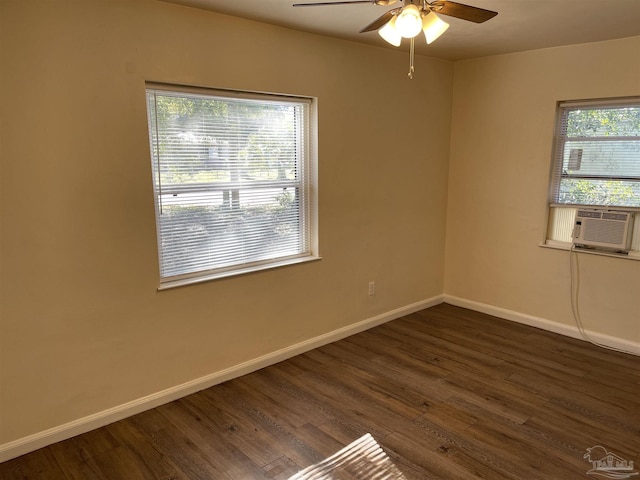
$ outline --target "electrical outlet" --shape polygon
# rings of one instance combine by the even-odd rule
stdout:
[[[371,281],[368,285],[368,295],[371,296],[375,295],[375,281]]]

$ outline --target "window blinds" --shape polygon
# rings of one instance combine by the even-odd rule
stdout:
[[[602,102],[568,102],[560,104],[556,144],[554,180],[552,188],[552,203],[580,205],[628,207],[640,207],[640,98]]]
[[[293,98],[230,92],[171,89],[147,85],[147,102],[161,274],[160,282],[245,269],[283,259],[310,255],[309,194],[309,99]]]

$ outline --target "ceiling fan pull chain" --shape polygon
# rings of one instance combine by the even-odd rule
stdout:
[[[410,66],[408,75],[409,79],[413,79],[414,67],[414,38],[410,38]]]

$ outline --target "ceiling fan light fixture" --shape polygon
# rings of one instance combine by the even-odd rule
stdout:
[[[386,41],[392,45],[398,47],[401,43],[402,37],[396,28],[396,21],[397,17],[395,15],[390,21],[385,24],[382,28],[378,30],[379,35]]]
[[[409,78],[413,78],[414,68],[415,38],[423,31],[427,44],[430,44],[436,40],[449,28],[449,24],[440,19],[434,12],[438,12],[442,15],[455,17],[467,21],[482,23],[496,16],[497,12],[447,0],[402,0],[403,6],[388,10],[362,29],[359,33],[366,33],[378,30],[379,34],[385,41],[394,46],[399,47],[404,37],[410,39],[410,61]],[[385,6],[394,4],[397,0],[324,0],[310,3],[294,4],[293,7],[359,4],[371,4]]]
[[[422,30],[425,36],[427,44],[431,44],[437,39],[449,28],[449,24],[438,17],[434,12],[430,12],[429,14],[422,18]]]
[[[400,35],[405,38],[413,38],[417,36],[422,29],[422,20],[419,9],[416,5],[410,4],[402,8],[396,19],[395,26]]]

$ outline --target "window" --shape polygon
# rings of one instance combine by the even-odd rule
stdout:
[[[550,217],[547,243],[559,242],[570,243],[576,210],[578,206],[601,207],[640,212],[640,98],[628,98],[597,101],[564,102],[559,104],[550,198]],[[640,213],[636,213],[634,241],[633,250],[639,250]]]
[[[559,113],[553,191],[553,202],[561,204],[600,206],[640,207],[640,99],[607,103],[564,103],[559,106]]]
[[[160,267],[160,287],[170,287],[309,260],[317,258],[315,217],[316,199],[312,135],[313,101],[305,98],[148,85],[146,90]]]

